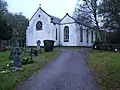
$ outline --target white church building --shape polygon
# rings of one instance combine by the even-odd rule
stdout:
[[[95,31],[93,30],[87,30],[80,28],[83,26],[78,22],[80,21],[78,21],[72,17],[67,13],[62,19],[57,18],[53,16],[52,16],[44,11],[40,6],[38,9],[32,17],[29,22],[29,25],[26,31],[26,45],[29,46],[35,46],[37,45],[37,41],[40,40],[41,42],[41,46],[45,46],[44,45],[43,41],[46,40],[54,40],[55,42],[54,46],[92,46],[94,41],[95,41]]]

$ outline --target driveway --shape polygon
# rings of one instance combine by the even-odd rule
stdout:
[[[61,55],[53,60],[53,61],[48,64],[39,72],[35,74],[34,74],[30,77],[23,83],[17,86],[16,89],[17,90],[99,90],[91,71],[90,70],[88,67],[87,62],[87,55],[88,49],[61,49],[62,52]]]

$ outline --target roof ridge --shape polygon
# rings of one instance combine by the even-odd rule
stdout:
[[[49,14],[40,7],[39,7],[35,13],[33,15],[29,21],[33,20],[32,19],[38,11],[40,9],[41,10],[51,18],[55,19],[53,21],[53,23],[59,23],[61,19],[55,16]]]
[[[58,19],[61,19],[57,17],[49,14],[49,15]]]

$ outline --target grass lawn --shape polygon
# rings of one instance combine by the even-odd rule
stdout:
[[[30,64],[23,66],[24,69],[20,71],[14,73],[10,72],[6,74],[0,74],[0,90],[14,90],[14,88],[16,85],[17,84],[21,82],[22,82],[33,73],[34,73],[40,70],[40,68],[41,68],[47,63],[51,60],[52,60],[53,57],[59,54],[59,50],[56,49],[52,52],[44,52],[38,56],[38,60],[36,60],[36,62],[32,64]],[[10,62],[8,59],[9,55],[9,51],[5,52],[0,52],[0,69],[1,71],[1,67],[5,66],[6,65]]]
[[[95,74],[97,80],[101,87],[101,90],[120,90],[120,53],[114,52],[103,51],[103,52],[95,50],[91,50],[89,53],[88,59],[88,63],[91,68]]]

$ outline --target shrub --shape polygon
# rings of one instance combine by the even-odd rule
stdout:
[[[119,50],[120,52],[120,45],[116,44],[97,44],[96,46],[98,47],[94,49],[102,50],[113,51],[115,51],[116,48],[118,52]]]
[[[22,64],[25,65],[34,63],[34,60],[32,60],[29,58],[25,58],[22,60]]]
[[[11,67],[11,63],[9,64],[7,64],[0,68],[3,70],[10,70],[12,66]]]
[[[50,40],[46,40],[42,41],[44,42],[44,49],[46,52],[51,51],[53,51],[54,46],[54,42],[56,41]]]
[[[0,51],[3,52],[9,50],[10,50],[10,48],[7,44],[7,41],[3,40],[1,41],[0,42]]]
[[[99,49],[100,49],[99,45],[97,44],[101,44],[103,43],[98,40],[96,40],[95,42],[94,40],[93,49],[95,49],[95,47]]]
[[[0,52],[4,52],[8,50],[9,49],[5,46],[1,46],[0,48]]]

